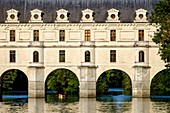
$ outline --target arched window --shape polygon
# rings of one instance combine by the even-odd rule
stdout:
[[[139,53],[139,62],[144,62],[144,53],[145,52],[141,51]]]
[[[33,62],[39,62],[39,53],[36,51],[34,51],[33,54]]]
[[[85,53],[85,62],[90,62],[90,53],[91,52],[87,51]]]

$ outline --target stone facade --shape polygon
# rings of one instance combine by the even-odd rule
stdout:
[[[133,93],[134,97],[150,97],[150,84],[152,79],[160,70],[164,69],[164,64],[161,60],[158,54],[158,46],[152,42],[152,38],[156,30],[156,26],[146,22],[146,18],[144,18],[144,23],[141,19],[138,23],[136,18],[136,23],[120,23],[117,16],[117,20],[112,22],[110,18],[108,23],[94,23],[92,16],[93,11],[88,9],[81,13],[86,13],[82,18],[82,23],[69,23],[67,18],[63,20],[64,22],[62,24],[62,19],[57,19],[56,23],[43,23],[42,17],[40,17],[42,12],[36,9],[37,10],[33,10],[29,23],[14,23],[9,21],[0,24],[0,76],[6,71],[10,69],[18,69],[22,71],[27,75],[29,83],[29,97],[44,97],[45,81],[49,74],[56,69],[64,68],[70,70],[76,74],[79,80],[80,86],[80,97],[96,97],[96,82],[100,75],[104,72],[110,69],[118,69],[123,71],[127,73],[132,81]],[[11,62],[10,54],[10,50],[15,51],[15,61]],[[64,61],[60,61],[60,51],[64,51]],[[112,57],[111,52],[112,50],[116,52],[114,54]],[[35,54],[35,52],[39,54],[36,60]],[[14,36],[11,31],[15,31]],[[64,14],[66,16],[67,11],[65,11]],[[111,59],[113,56],[115,60]],[[12,36],[13,36],[14,40],[12,40]],[[90,17],[87,16],[87,12],[88,14]],[[115,11],[118,13],[118,10]]]

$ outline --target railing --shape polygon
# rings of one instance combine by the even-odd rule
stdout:
[[[30,41],[29,44],[29,46],[31,46],[35,47],[33,46],[38,47],[36,46],[40,47],[44,46],[44,42],[42,41]]]
[[[81,41],[80,44],[80,46],[95,46],[95,41]]]
[[[149,41],[135,41],[134,46],[135,47],[139,47],[137,46],[142,47],[149,47]]]
[[[44,67],[44,63],[42,62],[29,62],[29,67]]]
[[[136,66],[149,67],[149,64],[145,62],[135,62],[133,66],[135,67]]]

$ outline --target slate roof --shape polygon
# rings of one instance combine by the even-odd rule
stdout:
[[[25,23],[29,22],[30,16],[30,11],[36,8],[40,10],[44,13],[43,17],[43,21],[46,23],[50,23],[55,21],[56,17],[56,11],[62,8],[66,9],[70,13],[69,17],[69,21],[73,23],[77,23],[80,22],[81,18],[81,11],[87,8],[93,10],[95,14],[94,18],[95,22],[101,23],[105,22],[105,21],[107,17],[107,10],[114,8],[120,11],[120,21],[123,22],[133,22],[133,21],[135,17],[135,10],[142,8],[148,10],[149,15],[147,16],[150,16],[151,12],[152,12],[155,5],[159,0],[0,0],[0,23],[4,23],[7,15],[6,11],[13,8],[19,11],[20,15],[19,17],[20,21]]]

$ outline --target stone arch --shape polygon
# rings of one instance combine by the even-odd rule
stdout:
[[[119,69],[110,68],[102,72],[98,78],[97,77],[96,84],[96,92],[98,95],[101,89],[102,93],[104,91],[106,94],[106,90],[109,88],[124,88],[126,92],[126,94],[131,95],[132,91],[132,80],[128,74],[124,71],[120,69]],[[108,71],[111,71],[108,73],[112,73],[111,75],[117,74],[117,72],[121,75],[119,76],[111,76],[108,78],[107,76],[107,79],[105,75]],[[118,72],[113,71],[115,70]],[[103,87],[103,89],[100,88]]]
[[[51,73],[56,70],[61,69],[65,69],[69,70],[75,74],[79,81],[80,81],[80,77],[79,76],[80,72],[79,68],[78,70],[76,66],[76,68],[72,67],[74,68],[62,67],[57,67],[59,68],[53,67],[55,68],[48,68],[46,69],[46,73],[44,79],[45,82],[50,74]]]
[[[54,69],[49,73],[48,74],[45,80],[45,85],[44,83],[45,87],[45,101],[47,98],[48,90],[52,90],[56,92],[54,93],[60,94],[58,93],[65,94],[72,94],[72,93],[74,94],[80,91],[78,91],[79,89],[79,80],[77,76],[72,70],[65,68],[56,68],[58,69]],[[49,83],[53,83],[54,82],[53,86],[50,88],[47,88],[47,85],[49,78],[54,76],[55,75],[50,75],[54,72],[58,70],[62,70],[61,71],[65,70],[63,71],[67,70],[75,75],[75,77],[73,76],[72,75],[70,79],[69,76],[66,75],[69,73],[65,73],[66,76],[64,77],[62,76],[58,76],[58,74],[56,74],[57,78],[55,77],[53,79],[49,79],[53,81]],[[74,80],[78,81],[78,85],[77,82],[73,81],[75,82],[71,85],[69,85],[70,80]],[[64,90],[64,86],[66,88],[68,88],[69,90]],[[64,80],[65,81],[63,85],[63,82],[59,80]],[[70,88],[76,89],[74,90],[70,90],[69,87]],[[57,87],[52,87],[55,86],[56,85]],[[74,78],[76,79],[73,79]],[[58,78],[59,77],[59,79]]]
[[[121,68],[113,68],[111,67],[109,68],[104,69],[100,70],[102,69],[99,70],[97,75],[96,80],[97,81],[101,74],[109,70],[119,70],[125,72],[129,77],[131,81],[133,80],[132,76],[129,75],[132,75],[131,72],[128,71],[128,70]]]

